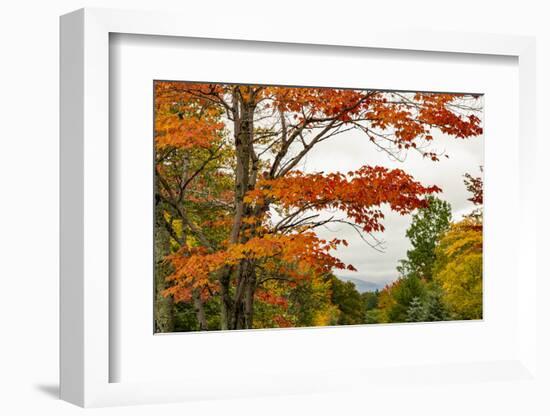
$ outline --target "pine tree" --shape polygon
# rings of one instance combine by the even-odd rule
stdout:
[[[449,314],[443,300],[443,292],[441,288],[437,283],[433,282],[429,287],[426,293],[426,297],[424,302],[425,310],[425,321],[441,321],[449,319]]]
[[[414,297],[411,302],[407,310],[407,322],[421,322],[426,321],[426,310],[425,306],[419,297]]]

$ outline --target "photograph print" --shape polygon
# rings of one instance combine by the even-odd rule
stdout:
[[[154,329],[156,333],[359,325],[483,319],[483,98],[482,94],[211,83],[154,80]]]

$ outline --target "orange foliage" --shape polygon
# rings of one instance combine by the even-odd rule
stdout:
[[[269,87],[262,91],[263,97],[270,97],[274,106],[283,111],[295,113],[294,117],[299,123],[327,121],[334,118],[346,124],[369,122],[369,127],[363,124],[361,128],[373,142],[378,141],[380,132],[391,133],[393,137],[389,139],[398,149],[419,148],[416,139],[432,140],[431,131],[434,127],[451,136],[462,138],[477,136],[482,134],[481,120],[477,116],[457,111],[453,104],[464,96],[457,94],[419,93],[412,95],[380,91],[323,88],[303,88]],[[432,152],[425,152],[425,156],[437,161],[439,156]]]
[[[467,190],[473,194],[468,200],[472,202],[476,205],[483,205],[483,181],[482,177],[475,177],[468,173],[464,174],[464,183],[466,186]],[[483,171],[483,169],[480,170]]]
[[[262,289],[257,290],[256,294],[256,299],[273,306],[280,306],[284,308],[288,308],[288,301],[285,297],[277,295],[266,290],[262,288]]]
[[[157,150],[167,147],[174,147],[183,149],[196,148],[209,148],[220,136],[226,125],[220,120],[222,111],[219,107],[190,91],[181,89],[181,83],[173,82],[156,82],[155,87],[155,134]],[[201,88],[202,92],[206,88]]]
[[[262,102],[261,108],[274,108],[293,115],[296,125],[311,128],[334,119],[346,124],[360,123],[368,120],[370,128],[364,125],[356,127],[363,129],[371,141],[377,141],[381,131],[392,134],[391,142],[399,149],[418,148],[417,139],[432,140],[431,129],[436,128],[451,136],[462,138],[477,136],[482,133],[481,121],[477,116],[457,110],[453,103],[466,96],[458,94],[418,93],[413,95],[372,90],[362,90],[322,88],[268,87],[250,85],[242,86],[227,84],[214,84],[171,82],[156,82],[155,87],[157,114],[176,105],[183,106],[184,111],[206,109],[214,115],[219,114],[230,101],[229,97],[233,94],[239,94],[245,102]],[[159,118],[156,125],[161,137],[166,130],[166,138],[158,139],[159,145],[179,145],[190,146],[193,142],[197,146],[201,146],[208,142],[222,126],[213,122],[207,127],[203,121],[208,121],[208,114],[201,114],[201,123],[195,123],[188,121],[178,124],[175,119],[164,120]],[[438,155],[430,151],[424,154],[434,160],[438,160]]]
[[[335,239],[328,241],[318,238],[314,232],[304,232],[299,234],[284,235],[280,234],[268,234],[253,238],[244,243],[230,244],[225,249],[212,253],[208,253],[202,248],[191,248],[184,246],[176,253],[167,257],[175,271],[166,279],[176,284],[165,291],[165,295],[173,295],[177,301],[185,301],[191,299],[191,288],[200,288],[206,297],[208,291],[217,291],[217,286],[216,280],[212,278],[213,274],[225,266],[234,266],[243,260],[255,260],[265,265],[270,269],[277,268],[278,271],[296,279],[305,278],[313,274],[324,274],[329,272],[333,269],[355,269],[350,265],[346,265],[328,252],[343,244],[343,240]]]
[[[338,209],[344,212],[367,232],[378,231],[383,231],[384,227],[379,221],[383,218],[383,214],[378,207],[383,204],[389,204],[391,209],[401,214],[406,214],[417,208],[425,206],[425,201],[419,196],[440,191],[437,186],[426,187],[413,180],[411,176],[399,169],[390,170],[383,167],[376,167],[364,166],[358,170],[349,172],[345,175],[339,172],[327,174],[320,173],[306,174],[299,171],[291,172],[286,176],[271,180],[262,180],[258,188],[249,192],[245,197],[245,202],[263,205],[267,200],[286,208],[315,209]]]
[[[186,117],[182,119],[176,114],[167,113],[169,114],[158,114],[156,121],[156,129],[157,133],[156,144],[159,149],[170,146],[184,149],[196,147],[201,148],[209,148],[215,140],[219,138],[220,134],[224,127],[222,122],[214,123],[204,119]]]

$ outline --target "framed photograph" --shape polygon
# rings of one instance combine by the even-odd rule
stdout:
[[[61,398],[84,407],[284,394],[354,391],[439,387],[442,398],[459,384],[498,397],[498,385],[538,389],[535,251],[523,243],[536,240],[536,217],[526,214],[535,201],[531,178],[534,172],[535,48],[533,38],[474,34],[432,34],[388,28],[383,32],[346,28],[330,36],[319,29],[293,28],[283,33],[269,26],[238,36],[227,23],[211,28],[174,14],[85,9],[61,17]],[[507,227],[512,215],[521,226]]]

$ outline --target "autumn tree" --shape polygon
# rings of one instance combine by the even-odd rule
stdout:
[[[483,261],[483,177],[475,177],[469,174],[465,174],[464,182],[468,191],[472,193],[470,200],[476,207],[471,213],[465,216],[463,220],[454,223],[441,239],[440,243],[436,250],[436,260],[434,264],[434,272],[435,280],[443,289],[443,300],[448,306],[453,319],[481,319],[483,303],[482,297]]]
[[[229,220],[228,216],[232,209],[232,192],[234,181],[229,172],[233,159],[232,149],[227,146],[224,135],[224,125],[221,120],[222,112],[214,106],[192,100],[174,101],[168,97],[157,97],[155,111],[155,257],[156,261],[155,292],[155,330],[159,332],[170,332],[185,315],[186,309],[181,307],[174,310],[171,296],[165,296],[165,292],[171,285],[169,280],[175,270],[168,258],[185,247],[192,251],[219,244],[226,237]],[[190,287],[185,297],[190,303],[198,329],[209,329],[205,307],[207,287]]]
[[[437,258],[434,273],[435,279],[441,286],[444,292],[443,299],[452,313],[452,319],[482,319],[482,273],[483,269],[482,246],[482,231],[480,221],[473,217],[468,217],[452,226],[442,239],[439,246],[436,250]]]
[[[336,325],[339,317],[339,311],[338,306],[333,304],[331,297],[332,293],[332,283],[330,279],[324,276],[313,275],[311,279],[300,279],[293,284],[275,279],[264,283],[255,295],[254,328],[319,326]]]
[[[472,195],[468,200],[474,204],[476,208],[466,216],[472,217],[478,220],[477,222],[481,224],[483,215],[483,176],[474,176],[468,173],[464,174],[464,184],[466,188]],[[480,166],[480,173],[483,174],[483,166]]]
[[[349,172],[307,173],[300,170],[304,159],[315,146],[327,140],[335,140],[347,131],[358,130],[376,148],[399,160],[409,151],[417,152],[430,161],[438,161],[442,155],[431,150],[432,134],[437,130],[453,138],[464,139],[480,135],[482,130],[477,113],[478,97],[470,95],[393,92],[323,88],[295,88],[246,85],[155,82],[155,128],[157,200],[167,219],[165,226],[176,246],[162,260],[169,263],[172,271],[167,277],[168,286],[162,293],[178,302],[193,303],[202,329],[208,329],[203,317],[204,303],[214,296],[220,299],[220,329],[253,328],[255,302],[278,302],[277,298],[270,299],[270,287],[275,281],[293,287],[316,276],[325,276],[339,269],[354,270],[353,266],[345,264],[333,254],[337,247],[348,243],[338,238],[328,240],[320,239],[314,230],[327,223],[339,223],[352,227],[364,237],[384,230],[381,206],[385,205],[403,215],[427,206],[425,197],[441,190],[436,185],[422,185],[402,170],[366,165]],[[171,225],[176,222],[182,225],[180,233]],[[325,217],[322,213],[328,211],[341,213]]]
[[[483,206],[483,180],[481,176],[474,176],[468,173],[464,174],[464,183],[467,190],[473,195],[468,199],[473,203],[478,206]],[[483,172],[483,167],[479,167],[482,174]]]

